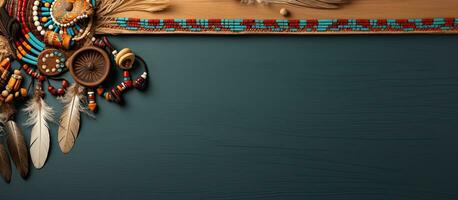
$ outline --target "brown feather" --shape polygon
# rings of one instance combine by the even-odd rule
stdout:
[[[23,133],[22,132],[18,126],[13,120],[9,120],[4,124],[6,133],[7,133],[7,142],[9,151],[14,163],[22,178],[26,178],[28,174],[29,170],[29,161],[28,156],[29,158],[27,146],[25,142]]]
[[[3,143],[0,143],[0,174],[8,184],[11,180],[12,171],[9,157],[5,147]]]

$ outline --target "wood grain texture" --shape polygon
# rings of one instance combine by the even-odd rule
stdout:
[[[313,19],[360,18],[420,18],[448,17],[457,17],[458,1],[452,0],[390,0],[352,0],[352,3],[345,5],[339,9],[329,10],[306,8],[300,8],[291,6],[277,5],[267,6],[255,5],[249,6],[240,4],[237,0],[176,0],[171,2],[170,8],[164,11],[153,14],[132,12],[125,17],[136,17],[156,19],[170,19],[177,18],[181,19],[194,18],[212,19],[216,18],[229,19],[235,18],[238,19],[242,18],[251,19],[280,19],[285,18],[279,14],[280,8],[285,7],[291,11],[291,16],[288,18],[307,19]]]

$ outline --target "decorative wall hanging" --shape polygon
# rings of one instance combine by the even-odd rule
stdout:
[[[85,113],[93,115],[97,109],[96,94],[108,101],[119,103],[123,103],[122,95],[131,89],[144,90],[148,75],[146,63],[130,49],[124,48],[118,52],[105,36],[94,36],[95,28],[95,21],[110,16],[114,13],[122,13],[130,11],[137,11],[152,12],[167,5],[165,1],[149,0],[108,0],[96,2],[95,0],[8,0],[1,3],[0,14],[0,121],[1,125],[0,156],[0,174],[6,182],[10,182],[12,173],[12,162],[23,179],[28,177],[29,167],[29,158],[35,168],[40,169],[44,167],[48,156],[51,138],[57,134],[51,134],[50,126],[58,123],[57,141],[62,152],[68,154],[74,146],[79,133],[81,114]],[[50,95],[59,98],[63,105],[63,113],[55,113],[53,108],[46,103],[46,97]],[[121,72],[122,80],[118,85],[110,85],[106,81],[109,77],[110,72]],[[132,79],[130,74],[137,66],[139,61],[145,70],[139,77]],[[18,123],[15,119],[16,112],[25,112],[27,117],[25,122]],[[31,132],[22,132],[22,125],[31,127]],[[72,80],[63,79],[65,74],[69,74]]]
[[[128,48],[117,50],[103,34],[199,33],[222,34],[249,33],[287,33],[291,34],[324,33],[456,33],[458,29],[458,18],[454,18],[458,2],[454,0],[417,0],[415,4],[396,0],[386,0],[382,2],[366,0],[355,1],[335,0],[189,0],[172,1],[164,0],[6,0],[1,2],[0,15],[0,119],[3,139],[0,143],[0,175],[9,183],[12,174],[11,159],[19,174],[25,179],[29,174],[29,158],[36,169],[44,168],[48,155],[52,135],[49,128],[54,123],[58,123],[57,141],[62,152],[69,153],[74,147],[79,133],[81,114],[86,113],[90,115],[97,110],[96,95],[110,102],[123,103],[123,94],[132,89],[144,90],[149,73],[144,61]],[[63,105],[63,113],[56,113],[46,102],[45,93],[59,98]],[[107,87],[110,71],[122,71],[122,81],[116,85]],[[25,123],[16,123],[15,118],[18,104],[28,116]],[[131,72],[139,61],[144,68],[144,72],[132,80]],[[31,132],[24,134],[21,130],[21,124],[31,126]],[[61,78],[68,73],[72,80]]]

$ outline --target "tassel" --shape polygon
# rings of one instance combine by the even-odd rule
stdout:
[[[96,29],[102,28],[104,24],[109,23],[113,17],[125,16],[126,13],[131,12],[141,12],[152,13],[160,11],[166,9],[169,5],[169,0],[98,0],[97,3],[97,7],[96,11],[97,15],[96,24],[97,22]]]
[[[75,84],[68,88],[67,94],[62,98],[62,102],[66,104],[64,108],[63,112],[60,118],[60,125],[58,131],[58,141],[61,151],[65,154],[69,153],[73,147],[76,139],[78,135],[80,126],[80,112],[87,112],[85,106],[84,107],[85,102],[83,93],[85,89],[76,84]]]
[[[0,143],[0,174],[7,183],[9,183],[11,180],[12,171],[9,157],[5,147],[3,143]]]
[[[54,112],[52,108],[48,106],[46,102],[43,99],[43,92],[41,84],[38,84],[35,90],[34,97],[27,104],[24,110],[28,116],[26,124],[28,126],[33,126],[31,132],[30,149],[30,153],[33,165],[38,169],[41,169],[44,165],[47,159],[49,150],[50,142],[50,136],[49,131],[48,122],[52,121]]]

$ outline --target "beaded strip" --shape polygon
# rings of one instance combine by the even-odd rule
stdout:
[[[112,28],[136,32],[232,32],[236,33],[241,32],[270,32],[285,33],[342,32],[368,33],[373,32],[443,32],[458,31],[458,18],[443,18],[421,19],[321,19],[317,20],[313,19],[293,20],[267,20],[245,19],[149,19],[127,18],[112,18],[110,23],[101,25],[106,28]]]

